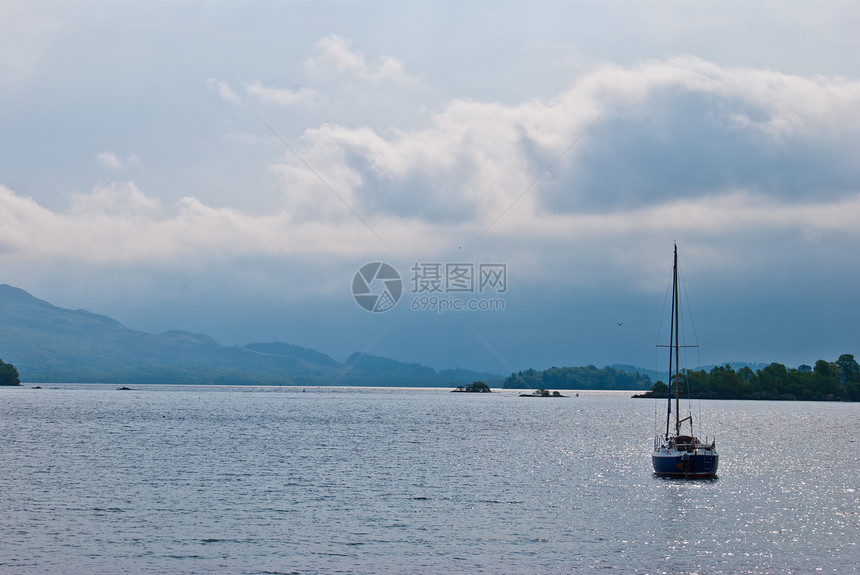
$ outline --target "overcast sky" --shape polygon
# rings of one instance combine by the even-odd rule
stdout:
[[[276,340],[315,348],[342,360],[357,350],[442,368],[465,367],[505,373],[530,367],[624,363],[663,369],[656,350],[675,241],[700,347],[691,364],[779,361],[791,367],[860,350],[860,5],[853,1],[793,2],[421,2],[40,2],[0,2],[0,280],[61,306],[107,314],[131,328],[154,332],[181,329],[205,333],[227,345]],[[506,265],[506,290],[419,292],[434,264],[471,264]],[[389,262],[404,282],[400,301],[387,312],[368,312],[353,300],[354,275],[365,263]],[[427,296],[502,300],[505,310],[437,312],[413,309]],[[377,280],[368,286],[374,295],[386,286]]]

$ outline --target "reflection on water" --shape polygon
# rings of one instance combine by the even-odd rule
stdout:
[[[651,474],[650,452],[655,428],[655,403],[620,393],[584,393],[568,399],[519,399],[516,393],[450,394],[447,390],[316,388],[149,387],[119,392],[112,386],[4,390],[0,418],[0,571],[18,573],[129,573],[438,572],[530,573],[587,571],[603,567],[615,573],[765,573],[852,572],[860,562],[857,433],[859,407],[852,404],[705,401],[701,406],[707,434],[716,432],[721,459],[719,478],[708,481],[665,480]]]

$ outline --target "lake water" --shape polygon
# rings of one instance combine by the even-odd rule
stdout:
[[[553,573],[694,574],[856,572],[860,561],[860,405],[837,403],[712,401],[693,404],[708,436],[716,432],[721,459],[718,479],[693,481],[659,479],[652,474],[649,452],[664,402],[630,399],[630,392],[580,392],[579,398],[520,399],[515,392],[460,394],[428,389],[278,388],[139,386],[131,392],[98,385],[47,386],[43,389],[0,389],[0,574],[98,573],[204,573],[267,574],[294,573]]]

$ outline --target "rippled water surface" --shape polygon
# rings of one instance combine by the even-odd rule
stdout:
[[[658,407],[653,400],[632,400],[629,393],[581,393],[578,398],[520,399],[516,393],[453,394],[445,390],[333,388],[147,387],[118,392],[114,386],[68,386],[52,389],[1,389],[0,399],[0,573],[579,573],[856,573],[860,564],[860,404],[787,402],[702,402],[693,406],[708,435],[716,433],[721,456],[719,479],[703,481],[664,480],[651,475],[650,457]]]

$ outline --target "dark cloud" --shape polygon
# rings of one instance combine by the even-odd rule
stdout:
[[[772,112],[763,106],[737,98],[724,98],[718,95],[666,90],[651,97],[633,114],[621,111],[609,116],[590,136],[586,144],[566,162],[561,162],[552,177],[540,185],[538,194],[545,209],[551,212],[609,211],[635,209],[653,204],[720,194],[733,190],[745,190],[784,201],[807,201],[811,199],[833,199],[857,192],[860,170],[843,147],[854,134],[832,134],[828,137],[811,137],[803,133],[774,138],[758,129],[770,121]]]

